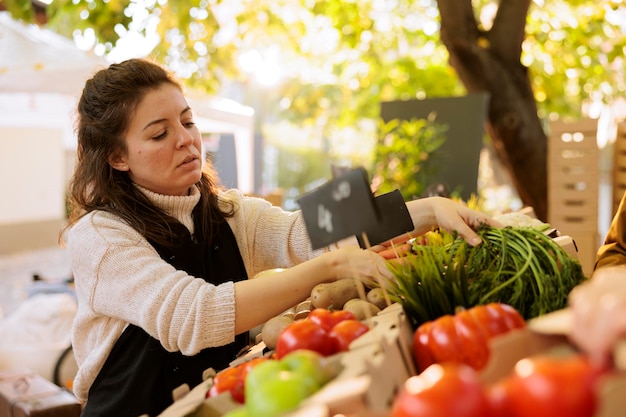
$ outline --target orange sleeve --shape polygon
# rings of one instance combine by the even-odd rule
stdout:
[[[626,264],[626,192],[621,200],[617,210],[611,222],[608,232],[602,245],[598,250],[594,270],[604,267]]]

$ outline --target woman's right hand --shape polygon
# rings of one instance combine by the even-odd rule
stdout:
[[[321,256],[328,256],[333,278],[335,280],[346,278],[355,278],[360,280],[366,284],[373,282],[377,282],[383,285],[386,280],[394,278],[391,272],[388,268],[386,259],[373,250],[368,250],[355,246],[338,248]]]
[[[317,284],[334,281],[344,278],[354,278],[369,286],[373,283],[385,284],[387,280],[392,278],[392,274],[387,267],[387,262],[384,257],[371,250],[362,249],[354,245],[336,249],[297,265],[262,277],[241,281],[235,283],[236,323],[235,327],[236,333],[249,330],[302,301],[311,295],[311,291]],[[249,306],[254,306],[254,314],[249,314]]]

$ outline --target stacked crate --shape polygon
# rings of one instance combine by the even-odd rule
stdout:
[[[626,190],[626,121],[618,123],[617,132],[614,145],[614,151],[612,187],[612,217],[616,212],[623,195]]]
[[[551,122],[548,140],[548,222],[559,231],[572,237],[578,249],[579,258],[585,275],[591,275],[600,241],[598,225],[599,161],[597,141],[597,119],[584,119],[574,122],[565,122],[559,121]]]

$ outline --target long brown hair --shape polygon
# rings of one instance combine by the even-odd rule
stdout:
[[[84,215],[95,210],[101,210],[113,213],[121,218],[149,240],[168,246],[174,243],[176,237],[170,225],[179,222],[158,208],[131,182],[128,173],[111,168],[108,157],[126,152],[124,136],[134,112],[147,93],[165,84],[171,84],[182,90],[182,86],[175,80],[172,74],[159,65],[145,59],[130,59],[97,72],[86,83],[78,104],[77,134],[78,140],[76,167],[69,187],[70,214],[67,229]],[[201,191],[200,210],[203,215],[203,236],[212,236],[213,225],[222,221],[233,214],[234,208],[231,204],[227,211],[219,210],[217,194],[219,187],[215,173],[210,163],[205,163],[201,179],[197,184]]]

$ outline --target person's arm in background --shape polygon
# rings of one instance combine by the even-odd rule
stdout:
[[[572,311],[572,328],[569,336],[571,341],[581,350],[589,355],[592,361],[602,366],[611,364],[613,350],[619,340],[626,337],[626,265],[617,265],[604,267],[596,270],[588,281],[574,288],[571,292],[569,298],[569,304]]]
[[[589,280],[573,289],[569,297],[569,304],[573,314],[570,338],[580,349],[588,353],[595,362],[601,365],[607,365],[611,360],[612,350],[619,339],[626,336],[626,222],[626,194],[622,199],[610,227],[604,242],[598,251],[594,271]]]
[[[626,264],[626,193],[620,203],[615,215],[612,220],[607,234],[601,247],[599,248],[594,269],[597,270],[608,266],[612,266]]]

